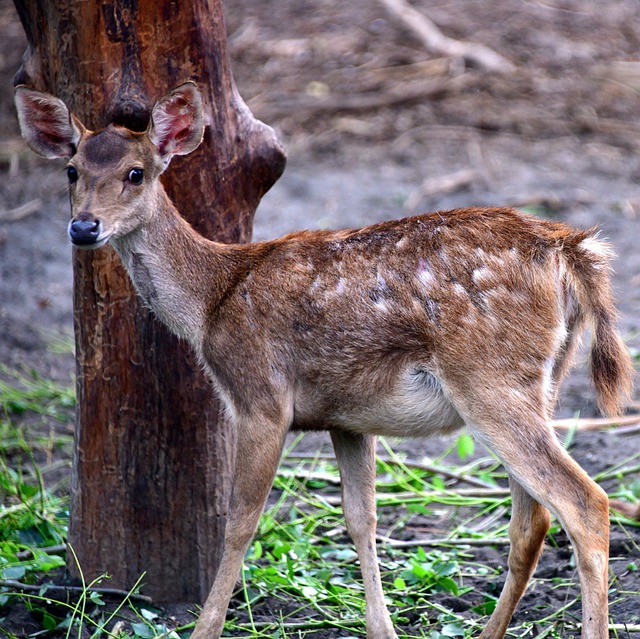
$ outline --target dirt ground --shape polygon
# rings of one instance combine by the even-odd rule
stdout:
[[[495,0],[491,3],[462,0],[417,0],[413,4],[451,38],[487,45],[510,62],[511,68],[503,73],[489,71],[478,62],[429,49],[378,1],[229,0],[226,4],[232,66],[239,90],[255,114],[278,130],[290,156],[285,174],[263,201],[255,218],[254,237],[262,240],[294,229],[355,226],[410,213],[472,205],[515,205],[583,227],[598,225],[616,250],[615,283],[623,336],[636,356],[640,351],[640,6],[633,0],[603,3],[592,0]],[[38,160],[20,141],[13,105],[11,80],[26,44],[11,2],[0,0],[0,353],[0,361],[10,367],[31,366],[44,375],[65,381],[74,373],[73,358],[51,346],[72,339],[71,251],[65,238],[68,203],[63,165]],[[578,433],[571,453],[593,474],[640,450],[640,434]],[[583,360],[564,385],[557,416],[597,414]],[[625,559],[638,554],[640,531],[614,529],[611,551],[621,590],[640,592],[640,573],[624,574]],[[546,553],[539,571],[556,574],[573,571],[566,541]],[[629,596],[611,607],[614,623],[640,624],[640,596]],[[517,614],[524,618],[533,599],[545,598],[553,605],[556,593],[528,593]],[[629,411],[639,409],[637,393]],[[503,550],[494,559],[505,564]],[[474,604],[457,603],[464,611]]]

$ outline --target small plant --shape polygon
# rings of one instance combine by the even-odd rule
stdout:
[[[468,436],[463,434],[435,460],[417,461],[394,450],[385,440],[381,441],[377,481],[380,558],[384,589],[400,639],[456,639],[476,636],[495,607],[506,564],[508,497],[503,470],[494,459],[478,456]],[[19,601],[31,611],[45,635],[60,639],[182,639],[195,624],[177,625],[149,602],[137,597],[140,581],[130,592],[120,593],[115,602],[105,596],[107,576],[81,585],[76,591],[45,585],[53,571],[64,566],[68,516],[68,495],[49,491],[44,484],[42,466],[35,462],[45,442],[22,430],[19,420],[35,415],[54,422],[70,405],[67,391],[35,376],[37,388],[25,389],[22,375],[14,378],[14,390],[1,395],[25,410],[9,413],[9,403],[3,404],[4,420],[0,420],[0,624],[5,608]],[[334,629],[338,636],[365,637],[364,598],[358,561],[340,507],[339,473],[333,456],[296,456],[297,438],[287,450],[274,485],[271,504],[261,519],[258,533],[245,559],[235,616],[227,621],[226,632],[233,636],[270,637],[312,637],[316,631]],[[558,611],[543,603],[529,606],[530,619],[511,626],[516,637],[535,633],[548,638],[564,636],[574,621],[577,607],[575,575],[548,579],[534,578],[531,588],[544,587],[546,592],[566,593],[566,604]],[[600,474],[598,480],[618,481],[617,497],[631,501],[640,498],[640,485],[636,478],[638,453],[634,453]],[[475,551],[492,547],[503,548],[504,564],[485,564]],[[639,595],[640,591],[623,589],[613,580],[611,600]],[[638,561],[628,556],[620,566],[631,575],[638,574]],[[495,590],[486,589],[498,577]]]
[[[408,591],[421,595],[432,591],[437,592],[448,592],[455,595],[459,595],[461,590],[454,576],[459,576],[460,569],[455,552],[449,553],[444,553],[440,551],[432,551],[428,555],[422,547],[418,547],[415,551],[411,552],[407,558],[406,567],[394,581],[394,586],[401,591]]]
[[[75,405],[75,391],[72,385],[64,386],[42,377],[33,369],[21,372],[10,369],[0,364],[0,412],[6,416],[19,415],[30,412],[52,417],[59,421],[69,420],[70,411]]]

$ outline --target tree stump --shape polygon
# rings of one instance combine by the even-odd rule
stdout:
[[[74,303],[78,402],[71,496],[69,543],[78,558],[79,569],[69,552],[69,573],[90,580],[107,572],[114,587],[129,588],[145,572],[144,591],[158,601],[203,601],[213,580],[221,554],[234,455],[234,435],[221,418],[212,388],[189,349],[166,331],[138,301],[131,284],[113,249],[105,248],[95,252],[74,252]],[[70,0],[14,0],[28,39],[28,48],[14,82],[57,95],[89,128],[96,129],[113,122],[144,131],[154,102],[173,87],[192,79],[202,90],[209,125],[202,146],[189,157],[175,158],[163,182],[179,209],[200,233],[223,242],[249,241],[254,212],[263,194],[272,186],[284,170],[285,154],[273,131],[253,117],[238,94],[230,71],[221,0],[147,0],[106,2]]]

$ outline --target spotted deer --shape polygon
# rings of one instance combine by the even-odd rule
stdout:
[[[367,639],[389,639],[396,636],[385,604],[376,553],[375,436],[385,435],[421,438],[455,431],[464,425],[502,461],[508,473],[513,501],[507,579],[496,607],[480,636],[485,639],[502,638],[537,563],[553,512],[573,543],[582,591],[583,639],[607,638],[608,498],[556,440],[550,421],[559,384],[567,372],[585,327],[592,328],[590,370],[599,404],[604,413],[617,413],[631,387],[631,363],[617,330],[610,281],[610,249],[592,230],[582,231],[506,208],[468,208],[384,222],[356,230],[295,232],[275,240],[230,246],[203,238],[179,215],[159,180],[173,156],[189,154],[202,142],[204,123],[202,99],[195,85],[187,82],[155,103],[148,128],[143,134],[112,125],[96,132],[86,129],[58,98],[18,86],[15,99],[23,136],[34,151],[49,158],[66,158],[71,200],[70,240],[77,248],[96,249],[108,243],[117,251],[141,298],[164,324],[190,343],[207,370],[237,436],[237,459],[223,557],[192,638],[215,639],[221,634],[229,601],[275,474],[288,430],[329,430],[341,474],[343,508],[347,526],[358,553],[365,591]]]

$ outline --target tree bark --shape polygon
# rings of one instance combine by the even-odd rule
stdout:
[[[69,573],[89,580],[107,572],[114,587],[129,588],[144,571],[144,591],[158,601],[200,601],[206,596],[218,566],[232,478],[230,474],[235,453],[233,434],[221,418],[211,387],[188,348],[168,333],[140,304],[114,251],[107,247],[96,252],[76,251],[74,259],[75,292],[74,297],[78,402],[71,496],[69,543],[79,560],[68,559]],[[118,0],[111,2],[71,0],[14,0],[29,43],[15,82],[59,96],[89,129],[98,129],[113,121],[135,130],[145,130],[154,101],[187,79],[197,82],[203,94],[209,124],[203,145],[189,157],[175,158],[163,181],[182,214],[201,234],[225,242],[248,241],[258,201],[282,173],[286,156],[272,129],[255,120],[238,94],[230,72],[221,0]]]

